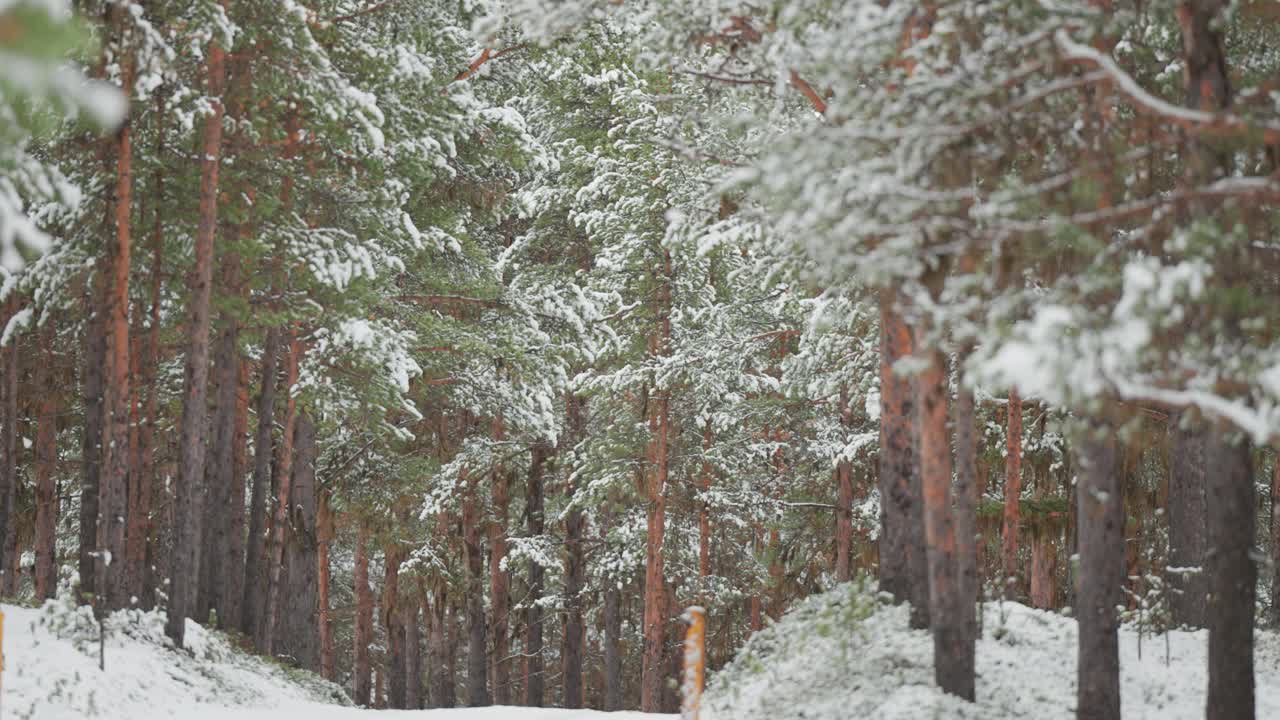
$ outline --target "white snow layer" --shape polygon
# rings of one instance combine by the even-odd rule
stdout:
[[[878,605],[869,593],[849,584],[805,601],[779,623],[757,634],[728,669],[713,680],[704,698],[701,720],[920,720],[937,718],[951,720],[1074,720],[1078,629],[1073,618],[1012,603],[987,603],[977,653],[976,702],[971,704],[944,694],[933,685],[932,640],[928,631],[908,630],[907,606]],[[1168,632],[1168,662],[1166,666],[1166,636],[1144,629],[1140,656],[1138,628],[1123,625],[1120,635],[1122,714],[1126,720],[1187,720],[1204,718],[1207,692],[1207,630]],[[1280,718],[1280,639],[1275,632],[1257,631],[1255,659],[1257,718]]]

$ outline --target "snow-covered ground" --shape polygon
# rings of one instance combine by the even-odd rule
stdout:
[[[780,623],[758,634],[733,664],[713,678],[704,703],[703,720],[927,720],[932,718],[966,720],[1067,720],[1074,717],[1076,627],[1071,618],[1010,603],[987,604],[978,655],[977,703],[971,705],[942,694],[932,686],[932,645],[928,632],[907,630],[906,608],[883,605],[869,591],[848,585],[802,603]],[[163,636],[163,617],[155,613],[129,613],[113,617],[105,643],[106,670],[98,669],[96,625],[83,609],[52,603],[41,610],[5,606],[5,668],[0,702],[5,717],[33,720],[131,719],[254,720],[375,720],[410,716],[423,720],[668,720],[673,716],[525,708],[493,708],[428,711],[375,711],[353,708],[340,689],[310,674],[292,671],[237,650],[224,637],[191,624],[187,630],[191,652],[171,650]],[[1140,655],[1138,630],[1125,627],[1121,639],[1123,714],[1129,720],[1189,720],[1203,717],[1206,690],[1205,631],[1143,636]],[[1259,631],[1256,644],[1257,718],[1280,718],[1280,636]]]
[[[87,610],[53,602],[41,610],[2,605],[5,616],[3,646],[5,661],[0,707],[4,717],[31,720],[161,720],[169,717],[196,720],[376,720],[409,716],[424,720],[670,720],[669,716],[526,708],[492,708],[428,711],[377,711],[354,708],[339,688],[308,673],[292,671],[233,648],[225,637],[189,622],[186,632],[190,652],[172,650],[163,633],[163,616],[157,613],[127,613],[111,618],[105,642],[105,670],[99,670],[96,624]]]
[[[1076,677],[1076,622],[1068,617],[1011,603],[990,603],[985,606],[983,634],[977,648],[977,702],[971,705],[939,692],[932,683],[932,639],[926,631],[907,630],[906,607],[879,606],[870,594],[849,585],[809,599],[779,623],[756,635],[730,668],[711,680],[701,720],[926,720],[934,718],[950,720],[1074,720]],[[1207,689],[1206,630],[1142,636],[1139,657],[1139,632],[1127,627],[1121,630],[1122,713],[1126,720],[1188,720],[1204,718]],[[1256,633],[1257,718],[1280,718],[1280,638],[1273,632]]]

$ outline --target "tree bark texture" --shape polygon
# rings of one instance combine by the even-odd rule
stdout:
[[[493,644],[491,666],[494,704],[505,706],[511,704],[511,661],[509,657],[509,572],[501,567],[507,551],[506,543],[511,474],[506,468],[500,465],[494,469],[492,492],[492,519],[489,526],[490,553],[489,570]],[[498,442],[506,438],[502,418],[494,420],[494,437]]]
[[[1208,530],[1208,640],[1209,676],[1207,720],[1250,720],[1255,717],[1254,640],[1254,616],[1257,571],[1253,559],[1256,524],[1256,514],[1250,445],[1246,440],[1232,438],[1225,427],[1213,427],[1206,435],[1204,449],[1206,465],[1214,470],[1206,475],[1206,523]]]
[[[35,589],[37,600],[54,598],[57,588],[56,529],[60,511],[56,472],[57,458],[57,425],[60,412],[61,394],[53,369],[56,338],[56,326],[50,317],[39,330],[39,360],[35,368],[35,389],[39,396],[34,450],[35,454],[36,498]]]
[[[1003,589],[1006,599],[1015,600],[1018,596],[1018,558],[1020,518],[1020,500],[1022,489],[1022,401],[1016,389],[1011,389],[1008,396],[1006,432],[1006,442],[1007,446],[1002,523],[1002,571],[1005,585]]]
[[[482,543],[482,523],[475,478],[465,480],[466,488],[462,511],[464,549],[465,553],[467,594],[466,605],[468,634],[467,675],[468,703],[470,708],[491,705],[487,682],[487,618],[484,609],[484,557]]]
[[[95,594],[95,560],[98,543],[98,516],[102,452],[103,400],[106,353],[106,312],[95,302],[106,279],[104,273],[97,273],[93,281],[95,289],[85,300],[88,319],[87,325],[83,379],[83,400],[85,417],[81,453],[82,461],[78,550],[78,571],[81,602],[88,602]],[[4,538],[4,526],[0,526],[0,538]],[[6,519],[0,517],[0,523],[7,523]]]
[[[295,429],[294,458],[285,532],[287,580],[281,610],[282,621],[279,627],[276,656],[290,656],[299,667],[313,671],[320,670],[319,633],[317,499],[316,478],[316,431],[309,412],[298,411]]]
[[[1169,565],[1175,569],[1168,573],[1170,609],[1174,623],[1194,627],[1203,627],[1206,619],[1207,586],[1206,553],[1207,548],[1205,434],[1203,429],[1181,428],[1177,416],[1170,418],[1170,436],[1168,517],[1169,527]]]
[[[363,707],[371,707],[371,672],[370,649],[374,639],[373,630],[373,593],[369,583],[369,559],[368,554],[369,530],[366,524],[361,522],[358,531],[356,543],[353,579],[356,599],[356,612],[353,636],[353,699],[356,705]]]
[[[1077,717],[1081,720],[1120,720],[1120,702],[1117,607],[1121,601],[1124,578],[1124,508],[1118,473],[1117,450],[1112,428],[1096,423],[1082,434],[1077,446],[1080,471],[1078,493],[1080,580],[1077,602],[1078,613]]]
[[[260,639],[262,623],[267,601],[267,578],[265,565],[267,545],[267,497],[271,484],[272,432],[274,421],[274,403],[278,357],[280,345],[280,330],[274,326],[267,331],[261,363],[261,385],[256,407],[257,415],[257,426],[254,445],[254,462],[244,576],[244,593],[241,631],[248,636]]]
[[[973,657],[978,631],[977,604],[980,586],[978,573],[977,524],[977,509],[979,498],[977,475],[977,441],[973,391],[965,387],[962,380],[957,396],[955,410],[956,503],[955,508],[955,522],[958,601],[961,620],[965,628],[964,652]]]
[[[525,667],[525,705],[533,707],[543,707],[545,692],[543,646],[543,612],[538,603],[544,592],[544,568],[531,558],[528,564],[528,606],[525,611],[526,636],[525,641],[525,652],[528,657]],[[535,444],[532,449],[531,465],[527,480],[526,497],[527,532],[530,537],[540,537],[545,531],[544,504],[544,472],[550,449],[541,444]]]

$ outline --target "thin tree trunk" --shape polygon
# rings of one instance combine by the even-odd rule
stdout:
[[[565,514],[565,614],[562,651],[562,707],[579,710],[583,705],[583,657],[585,634],[582,596],[585,590],[586,572],[585,550],[583,546],[586,518],[580,505],[574,503],[573,496],[577,489],[571,484],[568,489],[570,505]],[[569,449],[586,436],[586,400],[571,394],[567,399],[567,418]]]
[[[509,705],[511,701],[509,643],[509,599],[508,595],[509,573],[501,567],[507,551],[506,537],[508,516],[510,475],[506,469],[500,465],[494,469],[492,492],[492,508],[493,518],[489,527],[490,551],[490,601],[492,609],[492,630],[493,640],[492,663],[493,701],[499,705]],[[494,438],[498,441],[505,439],[502,418],[494,420]]]
[[[940,351],[934,350],[927,354],[929,365],[918,377],[921,451],[920,460],[928,562],[930,574],[930,617],[933,631],[935,676],[937,684],[945,691],[973,701],[975,664],[967,624],[962,618],[960,589],[958,577],[957,547],[951,497],[952,461],[950,437],[948,429],[948,378],[945,358]]]
[[[655,388],[648,398],[650,407],[646,486],[647,514],[646,573],[645,579],[641,708],[642,712],[659,712],[661,708],[664,671],[663,656],[667,617],[664,611],[663,594],[665,590],[664,549],[666,491],[669,469],[669,454],[668,445],[670,433],[669,400],[667,390]],[[671,304],[671,260],[669,251],[664,249],[662,274],[655,300],[658,327],[651,339],[649,353],[653,360],[668,355],[671,336],[670,308]]]
[[[356,543],[353,581],[356,600],[356,612],[353,637],[353,699],[357,706],[371,707],[371,678],[370,647],[373,642],[373,594],[369,584],[369,561],[368,554],[369,532],[367,525],[362,521],[359,526]]]
[[[274,404],[278,356],[280,343],[280,330],[273,326],[267,333],[262,358],[261,385],[257,403],[257,428],[254,446],[254,464],[244,580],[244,596],[241,632],[258,640],[256,644],[260,651],[266,652],[261,643],[263,622],[267,600],[267,579],[265,568],[267,541],[267,507],[266,498],[271,485],[272,431],[274,420]]]
[[[223,592],[226,606],[226,615],[222,626],[229,628],[238,628],[243,624],[244,606],[244,577],[246,547],[245,482],[248,472],[249,398],[250,368],[246,358],[237,355],[236,364],[238,369],[235,387],[235,402],[231,453],[232,461],[229,536],[227,553],[230,563],[228,571],[228,589]]]
[[[1077,601],[1078,613],[1078,678],[1077,717],[1081,720],[1120,720],[1120,702],[1117,606],[1120,602],[1124,573],[1123,539],[1124,509],[1118,474],[1117,453],[1112,428],[1096,423],[1084,432],[1078,444],[1080,472],[1078,494],[1080,581]]]
[[[163,174],[157,170],[154,177],[153,202],[155,206],[152,233],[152,261],[149,296],[149,315],[145,351],[141,363],[141,380],[147,389],[143,423],[139,431],[139,446],[138,511],[145,521],[139,596],[143,609],[150,609],[155,603],[157,544],[156,520],[152,517],[153,495],[158,479],[155,470],[155,458],[159,409],[158,369],[160,364],[160,317],[163,274]],[[157,157],[163,157],[163,128],[157,142]],[[157,96],[157,113],[163,114],[164,98]]]
[[[175,523],[177,537],[172,559],[169,612],[166,632],[179,647],[183,644],[186,619],[195,608],[201,558],[199,543],[202,537],[201,486],[204,474],[209,341],[214,241],[217,227],[218,181],[221,148],[223,105],[220,98],[225,78],[225,53],[216,40],[209,45],[207,67],[208,90],[212,112],[206,119],[203,133],[198,223],[195,239],[195,262],[189,283],[191,290],[188,324],[188,350],[184,373],[184,396],[180,432],[181,440]]]
[[[1215,471],[1207,474],[1206,515],[1209,538],[1208,563],[1209,606],[1207,614],[1209,634],[1208,649],[1209,669],[1207,720],[1250,720],[1255,717],[1254,642],[1254,613],[1257,570],[1253,560],[1256,515],[1250,443],[1230,437],[1226,428],[1216,426],[1207,433],[1204,450],[1206,465]]]
[[[320,492],[317,514],[316,527],[318,547],[317,551],[318,575],[318,626],[320,653],[320,671],[323,678],[336,682],[335,654],[333,632],[330,613],[330,547],[335,535],[335,519],[330,504],[329,491]]]
[[[456,704],[453,688],[453,677],[449,671],[449,644],[446,635],[447,611],[447,601],[446,588],[443,582],[439,582],[436,588],[431,594],[429,608],[424,608],[428,615],[430,666],[428,672],[432,708],[453,708]],[[419,584],[423,602],[428,602],[425,584]]]
[[[61,395],[54,372],[54,350],[57,332],[54,319],[49,317],[39,331],[39,359],[35,368],[35,389],[39,396],[35,446],[36,509],[35,570],[35,590],[37,600],[54,598],[57,587],[56,534],[60,501],[58,495],[56,472],[57,460],[57,425],[60,408]]]
[[[1175,415],[1170,418],[1169,494],[1168,505],[1169,539],[1169,565],[1175,568],[1167,574],[1170,586],[1169,603],[1173,621],[1181,626],[1204,627],[1207,595],[1207,574],[1205,569],[1206,535],[1206,467],[1204,454],[1205,434],[1203,430],[1180,427],[1180,418]]]
[[[914,352],[910,330],[897,310],[898,292],[887,288],[880,293],[880,433],[879,478],[881,499],[880,570],[879,578],[881,590],[892,595],[896,602],[908,601],[912,604],[911,627],[922,628],[929,626],[927,569],[923,515],[913,427],[916,413],[912,380],[894,372],[894,363]]]
[[[103,273],[97,273],[93,281],[94,290],[85,298],[87,325],[83,382],[84,428],[82,443],[82,471],[80,487],[80,508],[78,554],[78,570],[80,597],[82,603],[90,602],[95,594],[95,559],[97,554],[99,498],[102,454],[103,394],[106,354],[106,311],[98,306],[96,298],[101,296],[101,287],[108,281]],[[0,519],[0,539],[6,535],[7,517]]]
[[[484,560],[481,536],[481,519],[475,477],[465,481],[466,488],[462,511],[463,535],[466,565],[466,581],[467,591],[466,608],[468,632],[467,680],[468,706],[474,707],[491,705],[487,684],[487,620],[484,610],[484,594],[483,590]]]
[[[18,454],[17,425],[19,420],[17,399],[20,368],[17,337],[15,335],[0,351],[0,386],[0,424],[0,516],[0,547],[0,575],[3,579],[0,589],[6,595],[16,594],[17,580],[15,569],[18,565],[15,561],[18,554],[16,529],[17,523],[16,511]],[[16,293],[11,292],[0,328],[5,329],[18,310],[18,301]]]
[[[703,497],[699,505],[699,572],[701,593],[705,593],[708,579],[710,575],[710,560],[711,540],[709,500],[714,474],[713,468],[707,456],[711,448],[713,440],[713,432],[709,420],[703,430],[702,447],[704,458],[700,468],[701,489]]]
[[[317,495],[315,482],[316,432],[309,413],[303,410],[298,412],[295,427],[294,458],[286,524],[286,565],[288,572],[287,592],[281,605],[282,622],[279,629],[277,655],[290,656],[299,667],[313,671],[320,670],[318,572]]]
[[[539,604],[544,590],[544,568],[531,558],[528,565],[528,604],[525,613],[526,636],[525,651],[528,657],[525,681],[525,705],[540,708],[544,701],[545,690],[543,670],[543,611]],[[531,464],[527,482],[526,499],[527,532],[530,537],[541,537],[545,531],[545,522],[543,504],[543,474],[549,450],[540,444],[535,444],[532,450]]]
[[[1018,593],[1018,536],[1020,524],[1020,499],[1022,487],[1021,469],[1022,463],[1022,401],[1016,390],[1011,388],[1008,397],[1006,435],[1007,446],[1002,524],[1002,572],[1005,584],[1004,595],[1008,600],[1016,600]]]

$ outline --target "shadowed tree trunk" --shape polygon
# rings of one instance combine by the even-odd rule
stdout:
[[[1011,389],[1008,396],[1006,434],[1007,446],[1002,524],[1002,572],[1005,584],[1003,589],[1005,597],[1014,601],[1018,595],[1018,557],[1020,518],[1020,499],[1022,488],[1022,401],[1016,389]]]
[[[34,575],[36,598],[40,600],[54,597],[57,587],[56,530],[60,506],[56,476],[57,454],[57,427],[61,397],[54,371],[54,348],[56,340],[56,327],[51,316],[39,330],[39,359],[35,368],[35,389],[39,396],[35,444],[36,513],[35,564]]]
[[[538,604],[543,595],[544,569],[534,559],[530,559],[528,565],[528,597],[525,619],[526,630],[525,649],[527,660],[525,667],[525,706],[541,707],[544,701],[543,618],[542,608]],[[549,452],[541,443],[533,445],[530,470],[527,481],[526,504],[527,532],[530,537],[540,537],[545,531],[545,522],[543,506],[543,475]]]
[[[914,352],[911,333],[895,306],[898,301],[898,293],[890,288],[880,293],[880,433],[879,480],[881,497],[880,570],[880,590],[890,593],[896,602],[908,601],[912,604],[911,627],[918,628],[928,627],[928,587],[923,514],[913,429],[916,412],[911,379],[894,373],[893,364]]]
[[[1120,720],[1120,705],[1117,605],[1121,602],[1124,577],[1123,531],[1124,519],[1123,497],[1120,488],[1114,430],[1107,425],[1095,424],[1082,433],[1077,446],[1079,468],[1078,504],[1080,581],[1077,601],[1078,613],[1077,717],[1081,720]]]
[[[17,525],[16,509],[18,456],[17,425],[19,421],[17,396],[20,368],[18,348],[18,338],[14,335],[0,351],[0,517],[0,575],[3,579],[0,588],[5,594],[12,595],[16,588]],[[4,323],[0,328],[5,328],[18,310],[18,300],[15,292],[10,294],[3,316]]]
[[[664,671],[663,656],[667,618],[664,609],[665,575],[664,537],[665,531],[666,489],[669,471],[670,401],[668,390],[653,388],[647,398],[649,409],[649,439],[646,450],[647,469],[646,473],[647,519],[646,569],[644,593],[643,652],[641,687],[641,711],[658,713],[661,709]],[[655,313],[658,325],[650,340],[649,355],[654,361],[668,354],[671,336],[671,260],[669,251],[664,249],[662,270],[655,296]]]
[[[134,539],[135,544],[141,543],[141,569],[137,593],[145,610],[155,605],[156,569],[158,562],[156,521],[152,514],[154,503],[153,496],[160,481],[155,470],[155,459],[159,413],[158,369],[160,364],[160,319],[163,276],[163,174],[157,170],[154,178],[152,199],[155,206],[153,216],[151,270],[149,293],[149,314],[144,356],[141,360],[141,380],[147,392],[143,415],[143,423],[139,431],[139,466],[137,510],[141,517],[143,537]],[[163,157],[163,130],[158,135],[156,156]],[[157,113],[163,114],[164,102],[163,95],[157,95]]]
[[[282,384],[286,401],[281,437],[275,458],[274,470],[277,495],[275,509],[273,515],[267,571],[267,598],[260,625],[262,635],[257,644],[263,654],[272,656],[280,603],[281,572],[285,562],[284,543],[294,458],[295,427],[297,420],[296,401],[292,394],[292,389],[298,378],[301,348],[294,332],[289,330],[287,339],[288,347],[285,359],[285,375]]]
[[[318,575],[318,624],[321,676],[331,681],[336,681],[335,653],[330,612],[330,546],[335,537],[335,519],[330,504],[330,493],[326,490],[319,493],[316,524]]]
[[[373,594],[369,584],[369,561],[368,554],[369,532],[367,525],[362,521],[359,526],[356,543],[353,579],[356,599],[356,612],[353,637],[353,700],[358,706],[367,707],[371,706],[371,676],[370,647],[373,642]]]
[[[202,143],[198,223],[195,238],[195,261],[189,281],[191,292],[187,330],[187,355],[185,364],[183,406],[180,428],[180,452],[175,521],[176,542],[172,558],[169,611],[166,632],[179,647],[183,644],[186,618],[194,611],[200,576],[201,549],[199,545],[202,536],[201,485],[204,476],[210,318],[214,241],[217,227],[218,185],[222,132],[223,104],[220,98],[225,80],[225,53],[216,40],[210,43],[207,56],[207,83],[212,111],[205,121]]]
[[[95,592],[95,560],[98,543],[98,520],[101,461],[103,390],[106,355],[106,311],[98,307],[96,299],[101,293],[97,288],[107,281],[102,272],[94,275],[95,290],[85,298],[87,321],[83,383],[84,422],[81,457],[82,462],[78,550],[78,570],[81,602],[88,602]],[[0,539],[5,536],[6,518],[0,518]]]
[[[508,470],[500,465],[494,469],[492,492],[492,520],[489,527],[490,549],[490,599],[492,610],[492,626],[493,644],[491,665],[494,703],[503,706],[511,704],[509,643],[509,599],[508,595],[509,573],[501,567],[507,551],[506,539],[511,476]],[[494,419],[494,440],[501,441],[505,439],[505,431],[501,417]]]
[[[616,711],[622,709],[622,686],[621,627],[621,591],[612,579],[604,590],[604,623],[605,641],[604,654],[605,676],[604,711]]]
[[[313,671],[320,670],[319,633],[317,501],[315,476],[316,450],[316,431],[308,411],[298,411],[294,444],[294,458],[286,524],[286,565],[288,576],[281,611],[276,654],[291,657],[299,667]]]
[[[585,590],[586,557],[583,545],[586,518],[580,506],[575,504],[573,498],[576,488],[571,484],[568,488],[570,506],[565,514],[565,614],[562,651],[562,707],[579,710],[583,705],[583,657],[585,634],[582,594]],[[568,450],[584,438],[586,433],[586,400],[570,394],[567,401]]]
[[[709,498],[714,476],[714,472],[710,461],[705,457],[712,447],[713,433],[709,420],[703,430],[703,438],[702,447],[704,458],[700,468],[701,489],[703,496],[699,506],[699,576],[702,582],[700,592],[705,593],[707,579],[710,575],[710,561],[711,539]]]
[[[956,499],[955,531],[957,547],[957,582],[960,619],[965,629],[964,652],[970,656],[974,655],[978,629],[976,609],[979,591],[976,514],[979,497],[977,477],[977,455],[976,428],[973,391],[966,387],[962,378],[957,396],[955,410]]]
[[[467,676],[468,706],[473,707],[488,706],[491,702],[487,685],[487,619],[484,610],[483,580],[484,576],[484,560],[481,536],[481,515],[477,495],[476,481],[474,477],[463,480],[466,487],[462,511],[463,536],[466,565],[466,584],[467,590],[466,607],[468,634]]]
[[[1247,720],[1255,717],[1255,690],[1253,648],[1256,569],[1252,556],[1255,537],[1255,506],[1250,443],[1229,436],[1226,428],[1216,427],[1207,432],[1204,448],[1206,466],[1215,470],[1207,474],[1206,503],[1209,549],[1207,554],[1209,603],[1207,615],[1209,634],[1208,651],[1209,665],[1208,720]]]
[[[381,601],[381,617],[388,644],[385,665],[385,674],[388,678],[387,706],[394,709],[404,709],[406,704],[404,639],[403,614],[399,606],[399,592],[398,583],[400,566],[404,559],[403,552],[398,545],[392,544],[384,549],[384,580]]]
[[[277,364],[280,342],[280,330],[274,327],[267,332],[261,363],[261,385],[257,403],[257,427],[254,448],[254,465],[250,505],[244,578],[244,595],[241,631],[245,634],[260,640],[262,622],[267,600],[267,578],[265,565],[267,545],[267,497],[271,482],[272,433]]]
[[[419,615],[419,609],[416,603],[404,603],[405,623],[404,622],[405,637],[406,705],[408,709],[417,709],[422,707],[421,658],[421,645]]]
[[[428,673],[432,708],[453,708],[456,704],[452,674],[449,671],[449,645],[446,633],[448,599],[444,582],[438,582],[428,598],[425,582],[420,581],[420,594],[423,602],[429,605],[423,609],[428,619],[429,639],[428,643],[430,662]]]
[[[1169,494],[1168,505],[1169,541],[1169,564],[1174,570],[1168,573],[1170,588],[1169,603],[1173,621],[1181,625],[1203,628],[1205,621],[1207,575],[1204,568],[1206,547],[1205,502],[1206,468],[1204,454],[1204,430],[1180,427],[1182,419],[1175,416],[1170,418]]]

